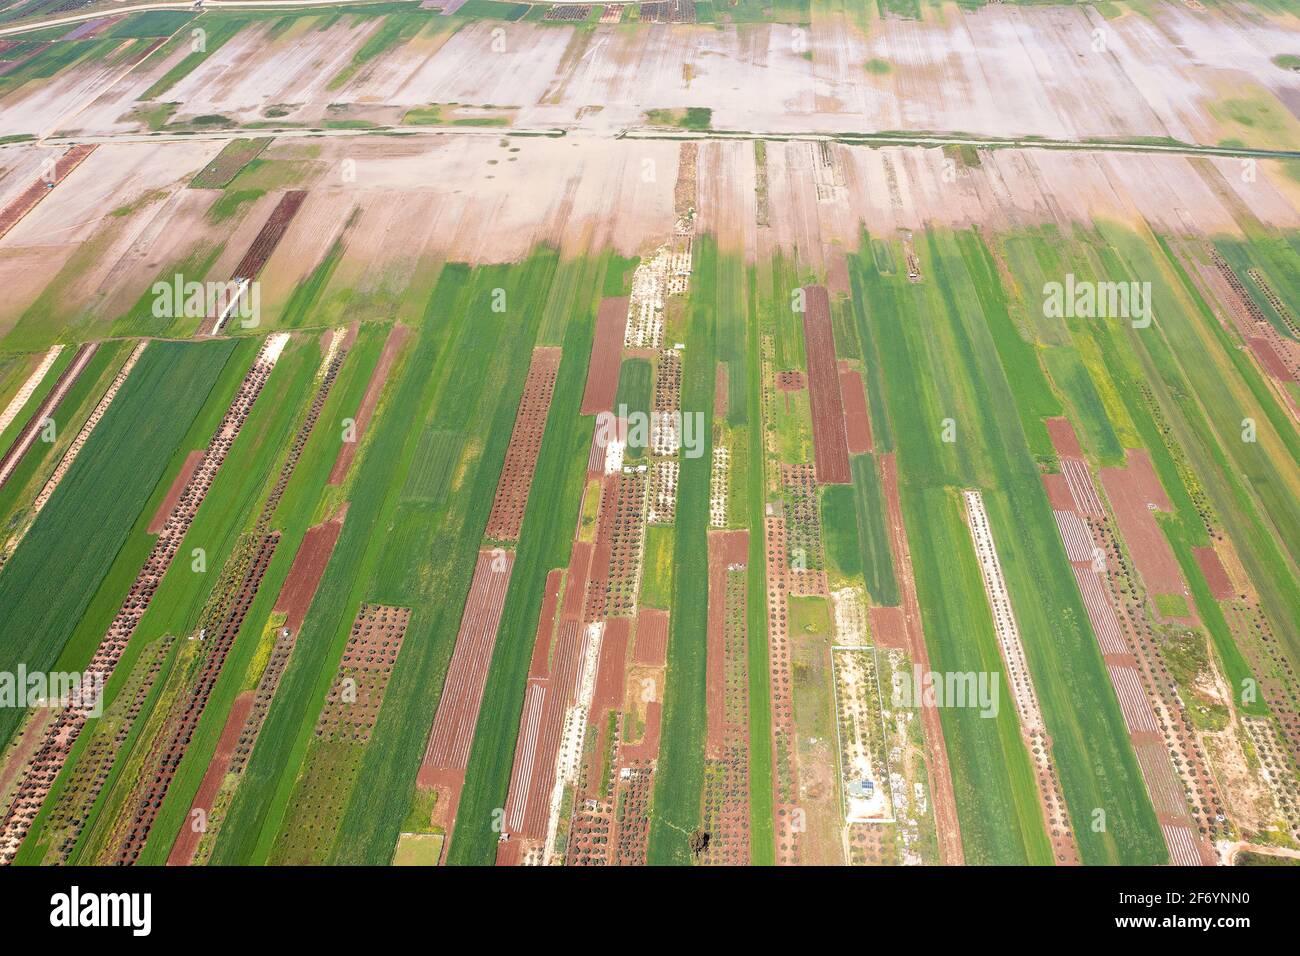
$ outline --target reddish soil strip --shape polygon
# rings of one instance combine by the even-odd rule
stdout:
[[[639,665],[654,666],[664,666],[666,662],[666,653],[669,630],[669,611],[641,608],[637,618],[636,639],[634,647],[634,662]]]
[[[572,548],[571,561],[561,611],[562,619],[577,621],[581,618],[583,610],[588,577],[591,569],[594,546],[592,542],[575,541]]]
[[[908,650],[907,628],[903,609],[900,605],[892,607],[869,607],[867,611],[869,628],[872,640],[878,647]]]
[[[1295,380],[1285,363],[1275,350],[1270,342],[1262,338],[1252,337],[1248,341],[1261,366],[1274,378],[1283,382]]]
[[[1173,512],[1173,506],[1164,489],[1156,473],[1148,452],[1144,449],[1131,449],[1126,451],[1126,465],[1129,473],[1145,500],[1159,510],[1168,513]]]
[[[891,535],[893,555],[898,574],[909,649],[913,665],[926,674],[931,668],[922,628],[921,617],[901,507],[896,460],[893,452],[880,455],[881,477]],[[965,862],[953,787],[940,716],[937,707],[923,706],[921,710],[926,742],[926,763],[929,774],[941,860],[945,865],[960,865]]]
[[[270,335],[264,343],[217,428],[202,463],[182,495],[177,507],[170,517],[83,674],[83,681],[108,683],[128,643],[144,615],[211,485],[272,371],[285,339]],[[86,702],[75,702],[60,713],[49,729],[44,744],[22,782],[0,830],[0,865],[11,863],[88,719]]]
[[[521,865],[523,858],[521,841],[508,839],[498,843],[495,862],[495,866],[508,867]]]
[[[725,600],[728,568],[732,565],[745,564],[748,559],[748,531],[709,531],[708,536],[708,594],[706,680],[707,718],[707,755],[720,758],[727,744],[725,725],[727,692],[726,683],[726,615]]]
[[[1062,457],[1060,463],[1065,481],[1074,504],[1074,509],[1082,514],[1103,519],[1105,512],[1092,479],[1091,473],[1085,461],[1076,458]]]
[[[574,614],[560,623],[548,680],[530,679],[526,694],[506,811],[506,834],[540,841],[546,835],[550,798],[555,781],[556,761],[559,750],[566,709],[576,698],[585,631]],[[570,591],[579,591],[586,570],[570,568]]]
[[[72,146],[55,162],[52,180],[47,182],[44,178],[39,178],[0,211],[0,236],[1,238],[29,213],[48,193],[52,188],[60,183],[96,149],[96,144]]]
[[[204,831],[195,826],[196,819],[206,820],[228,768],[243,726],[253,702],[253,691],[247,691],[237,696],[229,713],[217,746],[191,806],[191,810],[186,816],[167,860],[167,866],[190,866]]]
[[[625,297],[602,298],[598,311],[585,390],[579,413],[585,415],[606,411],[612,411],[617,392],[621,356],[628,310],[629,299]]]
[[[1213,547],[1200,547],[1193,549],[1193,553],[1204,576],[1213,597],[1217,600],[1230,600],[1237,596],[1230,577],[1216,551]]]
[[[723,419],[728,413],[729,381],[727,364],[719,362],[716,369],[714,418]]]
[[[530,665],[529,678],[546,678],[550,671],[549,655],[558,613],[563,571],[556,568],[548,573],[545,584],[542,608],[539,618],[538,632]]]
[[[490,540],[513,541],[518,539],[545,427],[562,352],[561,348],[542,347],[534,349],[487,526],[486,535]]]
[[[147,534],[155,535],[161,532],[206,453],[206,449],[196,449],[189,452],[167,493],[156,511],[147,528]]]
[[[285,615],[284,627],[295,635],[300,630],[343,526],[344,514],[316,525],[307,530],[280,591],[274,610]]]
[[[49,707],[39,707],[29,711],[17,734],[4,753],[8,761],[0,761],[0,807],[6,805],[12,789],[19,781],[19,772],[36,753],[43,740],[47,727],[57,714],[56,709]]]
[[[597,678],[591,707],[592,723],[604,725],[600,717],[607,710],[619,708],[622,704],[624,689],[625,668],[628,646],[631,642],[632,619],[628,618],[613,618],[606,623],[600,646]]]
[[[1045,423],[1052,445],[1059,456],[1083,459],[1084,455],[1072,424],[1067,418],[1061,417],[1045,419]]]
[[[338,485],[343,481],[355,456],[367,425],[375,410],[390,372],[409,334],[409,328],[395,324],[389,335],[354,418],[354,430],[353,441],[343,441],[328,480],[328,485]]]
[[[514,559],[513,552],[486,549],[480,551],[457,638],[423,761],[426,766],[462,770],[466,769]]]
[[[618,711],[623,705],[627,652],[631,637],[632,620],[628,618],[617,618],[607,621],[600,645],[597,675],[590,712],[588,733],[595,735],[593,754],[604,755],[608,742],[608,723],[606,715],[611,711]],[[601,759],[592,759],[587,766],[586,793],[599,794],[602,774],[608,771]]]
[[[852,454],[857,454],[871,452],[873,445],[869,413],[865,395],[864,384],[860,373],[841,361],[839,365],[840,383],[843,400],[848,451]]]
[[[814,452],[818,483],[851,483],[852,479],[849,463],[844,411],[841,394],[828,296],[824,286],[805,287],[806,309],[803,315],[803,324],[812,416]]]
[[[538,784],[545,775],[546,760],[540,751],[550,753],[550,764],[554,763],[554,746],[539,746],[549,695],[552,689],[546,679],[531,679],[527,682],[514,755],[510,786],[506,803],[503,833],[538,838],[544,835],[546,796]]]
[[[5,484],[15,468],[35,441],[47,421],[51,419],[99,346],[93,342],[80,346],[73,359],[60,375],[42,402],[25,424],[9,448],[0,459],[0,487]]]
[[[1155,520],[1150,505],[1160,506],[1150,487],[1155,478],[1148,458],[1130,450],[1127,468],[1103,468],[1100,472],[1101,481],[1112,506],[1120,530],[1137,570],[1150,593],[1186,595],[1188,591],[1179,566],[1165,537]],[[1164,493],[1160,491],[1159,498],[1164,499]],[[1145,473],[1140,462],[1145,462]]]
[[[553,683],[550,679],[550,651],[555,631],[563,572],[557,569],[548,573],[515,750],[503,830],[505,834],[541,839],[545,834],[549,794],[553,776],[555,757],[559,744],[560,722],[563,700],[559,709],[551,703]],[[499,854],[497,865],[516,865],[517,859]]]
[[[304,189],[287,191],[272,212],[234,271],[232,278],[236,280],[252,280],[258,275],[278,245],[308,195]]]
[[[177,770],[187,751],[232,646],[252,603],[279,541],[279,532],[273,532],[262,537],[248,563],[237,589],[229,594],[217,614],[213,628],[205,635],[206,652],[199,671],[188,691],[176,703],[168,716],[161,740],[167,740],[161,751],[149,754],[141,779],[149,781],[132,794],[137,798],[130,828],[114,855],[117,863],[127,865],[135,863],[145,844]]]
[[[1074,511],[1076,507],[1074,499],[1070,491],[1068,481],[1063,473],[1049,473],[1042,476],[1043,482],[1049,502],[1053,510]]]
[[[637,586],[639,582],[647,488],[646,475],[621,473],[607,477],[604,481],[591,572],[588,588],[585,617],[588,622],[606,619],[613,616],[631,616],[635,610]]]

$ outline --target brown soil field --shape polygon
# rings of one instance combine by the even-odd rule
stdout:
[[[1195,558],[1205,578],[1212,595],[1216,600],[1233,600],[1237,595],[1230,577],[1213,546],[1193,548]]]
[[[1251,348],[1261,365],[1269,375],[1281,382],[1295,381],[1295,377],[1269,341],[1263,338],[1253,337],[1248,340]]]
[[[1115,515],[1121,533],[1139,574],[1151,594],[1189,595],[1189,592],[1176,559],[1168,542],[1152,515],[1153,510],[1171,511],[1167,497],[1160,487],[1146,452],[1130,450],[1126,468],[1104,468],[1100,470],[1100,478]]]
[[[232,278],[236,280],[256,278],[284,236],[307,196],[306,190],[290,190],[283,195],[234,271]]]
[[[463,771],[467,767],[469,755],[514,559],[513,552],[501,550],[481,550],[462,617],[460,628],[431,730],[424,760],[425,766]]]
[[[183,492],[206,453],[206,449],[195,449],[190,451],[146,529],[148,534],[159,534],[174,510]]]
[[[669,629],[669,612],[650,608],[641,608],[638,613],[634,651],[634,659],[637,664],[655,667],[663,667],[666,663],[666,654]]]
[[[247,691],[237,696],[230,710],[216,749],[212,757],[193,802],[177,836],[167,860],[168,866],[185,866],[191,864],[204,830],[195,827],[195,811],[200,811],[204,820],[210,811],[228,767],[234,754],[234,749],[253,702],[254,695],[252,691]]]
[[[343,526],[346,508],[343,513],[330,520],[313,526],[307,530],[279,594],[273,611],[285,615],[284,627],[295,634],[300,630]]]
[[[861,373],[848,367],[842,359],[840,365],[840,386],[843,399],[847,445],[850,454],[866,453],[872,451],[872,437],[869,413]]]
[[[517,541],[523,519],[562,354],[559,348],[541,347],[534,350],[487,525],[486,537],[500,541]]]
[[[873,641],[877,646],[907,651],[909,648],[904,610],[900,605],[896,607],[871,607],[867,608],[869,630]]]
[[[1045,423],[1051,441],[1058,455],[1082,459],[1084,455],[1072,424],[1066,417],[1046,418]]]
[[[629,301],[627,297],[603,298],[598,309],[595,333],[592,344],[587,380],[580,411],[584,415],[613,410],[613,404],[617,393],[620,365]]]
[[[1045,489],[1051,507],[1055,510],[1073,511],[1075,507],[1074,499],[1070,492],[1067,480],[1062,473],[1049,473],[1042,476]]]
[[[601,644],[596,684],[591,709],[593,724],[602,724],[601,715],[611,709],[619,709],[623,700],[627,650],[631,640],[632,620],[628,618],[613,618],[606,622]]]
[[[803,317],[803,326],[813,424],[813,435],[817,480],[820,484],[852,482],[845,429],[845,415],[840,389],[840,380],[836,358],[828,295],[823,286],[809,286],[804,289],[807,301]]]

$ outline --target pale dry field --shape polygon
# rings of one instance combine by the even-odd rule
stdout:
[[[673,191],[681,143],[665,140],[623,140],[580,134],[550,139],[460,133],[413,137],[278,138],[262,157],[269,167],[293,170],[288,187],[309,189],[308,199],[261,275],[263,314],[272,324],[293,291],[338,242],[343,254],[326,290],[403,308],[401,291],[421,280],[422,267],[437,261],[500,262],[517,260],[544,242],[571,256],[612,247],[626,255],[646,253],[664,241],[674,228]],[[1232,234],[1242,211],[1276,228],[1300,228],[1300,187],[1277,162],[1259,162],[1252,182],[1238,160],[1033,149],[985,150],[977,168],[953,163],[941,148],[828,146],[829,166],[814,142],[769,142],[766,147],[767,226],[759,226],[756,214],[759,172],[752,141],[710,141],[699,144],[699,227],[753,259],[783,248],[809,270],[824,271],[838,251],[855,248],[864,227],[877,235],[932,225],[1000,229],[1048,223],[1068,228],[1102,219],[1175,234]],[[56,312],[102,334],[156,281],[207,250],[212,262],[207,278],[226,280],[283,192],[273,188],[217,224],[207,217],[220,192],[184,188],[223,145],[216,140],[102,145],[0,242],[0,335],[5,335],[43,293]],[[14,172],[0,176],[0,191],[6,191],[41,149],[2,150]]]
[[[329,84],[379,25],[378,19],[345,18],[323,30],[312,17],[273,37],[269,23],[247,27],[159,99],[179,103],[175,121],[215,114],[241,124],[267,121],[267,108],[281,107],[283,123],[318,125],[331,118],[365,119],[383,125],[397,124],[408,108],[439,102],[517,108],[515,126],[613,132],[643,123],[647,109],[708,107],[716,129],[768,132],[932,131],[1007,137],[1168,137],[1191,142],[1215,142],[1244,132],[1222,119],[1224,101],[1266,102],[1271,116],[1247,131],[1259,145],[1300,145],[1300,75],[1272,64],[1273,56],[1300,51],[1300,19],[1264,16],[1246,8],[1196,12],[1181,4],[1162,4],[1148,17],[1131,12],[1110,21],[1089,6],[1037,8],[994,4],[967,14],[952,6],[924,21],[875,20],[867,33],[843,17],[819,16],[809,30],[779,24],[727,26],[602,26],[580,30],[559,24],[433,21],[416,39],[377,56],[335,89]],[[5,99],[0,133],[40,128],[58,118],[58,129],[83,136],[144,129],[134,112],[143,93],[188,52],[188,47],[154,55],[113,85],[87,67]]]

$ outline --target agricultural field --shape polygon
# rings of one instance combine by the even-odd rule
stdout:
[[[120,9],[105,1],[0,0],[0,590],[0,865],[275,866],[1211,866],[1300,860],[1300,19],[1284,5],[1111,0],[1090,4],[811,0],[565,4],[447,0]]]

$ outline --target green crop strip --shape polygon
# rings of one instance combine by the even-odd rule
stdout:
[[[703,450],[698,457],[683,456],[679,474],[674,565],[675,572],[659,762],[655,780],[648,857],[650,864],[687,864],[691,859],[689,836],[699,826],[704,775],[704,739],[706,727],[706,641],[708,606],[708,531],[714,397],[716,382],[715,352],[721,313],[734,306],[736,292],[719,282],[721,269],[716,240],[704,235],[695,242],[691,293],[683,359],[682,414],[703,417]]]

